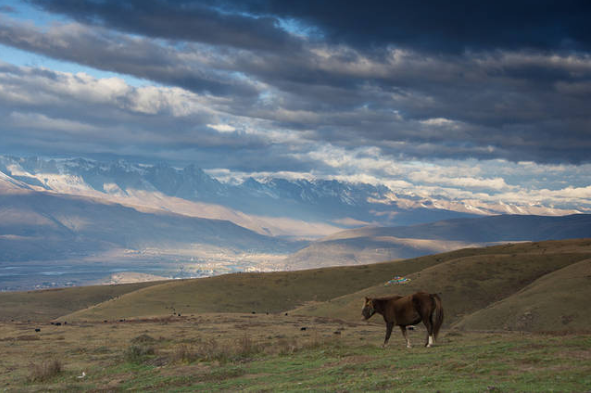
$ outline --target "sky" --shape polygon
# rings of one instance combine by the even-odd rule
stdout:
[[[219,178],[277,176],[333,179],[386,185],[396,192],[456,200],[534,204],[590,211],[590,79],[590,1],[582,1],[360,1],[177,0],[50,0],[0,1],[0,154],[64,157],[121,158],[147,163],[167,162],[181,166],[192,162]]]

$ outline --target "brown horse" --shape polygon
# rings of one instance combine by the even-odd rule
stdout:
[[[407,347],[411,349],[411,344],[407,335],[407,326],[417,324],[422,321],[426,327],[427,331],[425,346],[430,348],[436,340],[440,328],[444,318],[443,309],[441,300],[437,294],[429,294],[425,292],[418,292],[414,294],[405,296],[395,296],[376,298],[366,298],[362,313],[366,321],[376,313],[382,314],[386,323],[386,333],[383,347],[386,347],[395,324],[399,326],[407,343]]]

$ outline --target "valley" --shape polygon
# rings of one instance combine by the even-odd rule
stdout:
[[[215,392],[309,392],[378,391],[399,392],[439,390],[445,392],[584,392],[590,390],[590,238],[469,248],[411,259],[374,264],[267,273],[235,273],[206,278],[0,293],[0,345],[4,357],[0,365],[0,388],[5,392],[39,391],[80,392],[192,391]],[[363,297],[410,293],[420,289],[439,293],[444,305],[445,323],[434,348],[422,348],[426,330],[420,323],[410,335],[414,349],[407,349],[400,334],[395,331],[387,349],[380,348],[384,334],[384,324],[379,316],[363,322],[360,314]],[[401,284],[387,283],[395,275],[404,276],[411,281]]]

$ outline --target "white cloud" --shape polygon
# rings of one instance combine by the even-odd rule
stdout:
[[[236,128],[230,125],[226,124],[207,124],[206,126],[217,131],[221,133],[230,133],[236,131]]]
[[[14,111],[10,113],[7,121],[12,126],[21,128],[45,130],[55,132],[65,132],[73,134],[99,133],[100,129],[92,125],[70,120],[57,118],[52,118],[42,114],[32,113],[22,113]]]

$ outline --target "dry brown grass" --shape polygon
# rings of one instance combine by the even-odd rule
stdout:
[[[150,357],[155,355],[155,349],[153,346],[143,345],[139,345],[135,344],[129,346],[124,352],[124,358],[126,362],[139,364],[143,362]]]
[[[589,364],[589,357],[575,354],[568,359],[532,347],[539,344],[557,349],[564,344],[571,353],[589,350],[589,345],[581,349],[576,338],[502,333],[443,332],[436,347],[429,351],[420,347],[425,335],[423,326],[409,335],[415,348],[408,350],[400,333],[394,333],[388,349],[379,348],[384,337],[384,324],[349,322],[327,318],[317,322],[314,318],[291,315],[206,314],[170,322],[166,327],[154,322],[97,323],[92,326],[85,324],[44,328],[39,336],[43,342],[18,341],[17,336],[27,335],[36,324],[20,323],[0,323],[0,332],[10,339],[1,343],[2,356],[0,360],[0,392],[146,392],[189,391],[193,392],[308,391],[320,391],[334,380],[337,385],[347,378],[368,382],[368,388],[326,388],[330,391],[342,392],[346,390],[375,391],[382,388],[364,377],[347,374],[361,364],[360,375],[368,373],[367,368],[378,364],[391,375],[393,365],[418,367],[423,370],[421,375],[410,372],[418,382],[422,375],[433,375],[433,363],[442,364],[436,357],[447,357],[455,362],[456,354],[461,354],[457,360],[464,363],[474,348],[487,348],[479,354],[482,363],[506,358],[499,347],[524,359],[533,360],[528,365],[542,366],[553,358],[557,367],[572,363],[574,368]],[[29,362],[48,362],[59,356],[63,365],[56,376],[33,375]],[[306,389],[274,385],[280,376],[292,387],[297,376],[300,382],[306,379],[317,382]],[[136,346],[133,352],[140,363],[131,363],[123,358],[123,352]],[[239,378],[234,387],[218,388],[219,384]],[[241,388],[247,384],[262,383],[258,388]],[[450,373],[456,375],[457,371],[453,366]],[[84,370],[86,377],[78,378]],[[525,351],[514,352],[517,347]],[[397,391],[391,387],[384,390]],[[184,386],[196,387],[187,390]]]
[[[55,377],[61,374],[63,369],[61,361],[57,359],[51,359],[38,364],[31,362],[30,367],[29,381],[34,382],[43,382]]]

